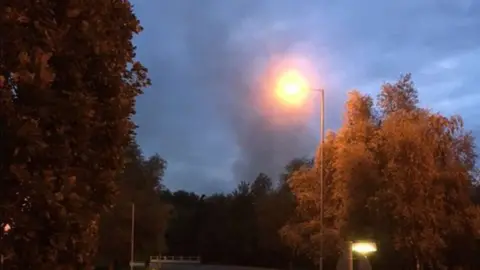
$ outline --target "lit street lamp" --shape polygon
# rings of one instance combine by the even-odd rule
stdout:
[[[4,264],[5,260],[9,259],[11,256],[12,255],[8,256],[8,257],[3,254],[0,254],[0,270],[3,270],[4,268]],[[4,224],[3,226],[2,224],[3,230],[3,234],[5,234],[9,232],[12,228],[9,224]]]
[[[377,247],[375,243],[373,242],[349,242],[348,259],[348,270],[353,270],[353,252],[360,254],[366,257],[368,255],[377,251]]]
[[[310,92],[320,92],[320,140],[315,159],[315,167],[320,177],[320,246],[319,269],[323,270],[324,237],[324,155],[323,146],[325,134],[324,117],[325,119],[325,106],[324,89],[315,89],[310,87],[306,79],[296,70],[289,70],[281,75],[277,83],[276,92],[277,96],[285,102],[291,105],[299,106],[302,105]]]
[[[376,244],[372,242],[355,242],[353,243],[352,244],[352,251],[366,256],[367,255],[376,252],[377,250]]]

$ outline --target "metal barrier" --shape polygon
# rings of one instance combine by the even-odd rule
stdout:
[[[150,258],[150,262],[157,263],[165,263],[184,264],[200,264],[202,259],[198,256],[151,256]]]
[[[201,262],[200,257],[198,256],[150,256],[150,264],[152,265],[156,265],[160,266],[165,263],[170,264],[200,264]],[[145,267],[145,262],[130,262],[130,266],[134,268],[141,267]]]
[[[153,266],[160,266],[163,264],[200,264],[202,259],[198,256],[151,256],[150,259],[150,264]],[[145,267],[145,262],[130,262],[130,266],[134,268],[141,267]]]

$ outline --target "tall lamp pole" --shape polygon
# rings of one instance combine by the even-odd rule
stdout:
[[[130,253],[131,251],[130,269],[133,270],[134,268],[134,251],[135,227],[135,205],[136,204],[132,203],[131,216],[132,219],[131,224],[131,248]]]
[[[321,224],[320,233],[320,262],[319,260],[320,270],[323,270],[324,237],[324,157],[323,144],[325,135],[324,118],[325,110],[324,89],[313,89],[309,87],[305,78],[296,70],[288,70],[279,77],[277,84],[277,96],[291,105],[300,105],[306,97],[308,92],[311,91],[320,92],[321,96],[320,103],[320,141],[315,160],[315,167],[316,171],[320,176],[320,226]]]
[[[320,182],[320,245],[319,270],[323,270],[323,264],[324,242],[324,149],[323,145],[325,138],[325,124],[324,126],[325,118],[325,102],[324,89],[319,89],[315,91],[320,92],[320,142],[318,148],[317,154],[316,161],[317,174],[319,174]]]

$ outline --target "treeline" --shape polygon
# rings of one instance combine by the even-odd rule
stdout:
[[[131,245],[132,217],[136,220],[134,226],[135,236],[134,241],[135,261],[144,261],[150,256],[161,253],[165,248],[164,234],[171,207],[160,199],[163,188],[161,182],[167,163],[157,155],[148,158],[143,156],[137,144],[133,143],[127,149],[125,158],[126,162],[124,169],[116,181],[117,189],[117,195],[112,207],[102,211],[99,227],[99,241],[96,265],[100,267],[110,267],[110,269],[119,269],[117,268],[129,266]],[[134,212],[131,211],[134,204]]]
[[[460,116],[447,117],[418,106],[417,91],[408,74],[395,83],[383,85],[376,102],[371,97],[352,91],[346,103],[344,123],[336,133],[330,131],[323,145],[325,156],[324,231],[326,263],[330,268],[335,266],[347,240],[371,239],[377,242],[379,250],[371,259],[375,266],[391,269],[438,269],[445,266],[449,269],[474,269],[478,268],[479,208],[475,204],[479,199],[478,187],[474,185],[478,175],[475,164],[476,158],[474,139],[464,128]],[[303,264],[305,255],[315,264],[319,259],[320,201],[318,162],[295,160],[280,178],[273,181],[263,174],[249,184],[243,183],[231,194],[203,197],[182,192],[164,194],[162,198],[176,209],[166,235],[168,254],[199,254],[208,262],[283,267],[292,264]]]
[[[322,146],[324,151],[324,221],[325,269],[334,269],[346,250],[346,241],[371,240],[377,242],[378,250],[369,260],[375,269],[479,269],[480,240],[480,191],[474,140],[470,132],[464,129],[462,119],[457,116],[447,117],[418,106],[417,92],[408,74],[393,84],[384,84],[376,100],[355,90],[351,92],[346,103],[343,126],[336,132],[329,132]],[[129,199],[135,193],[139,204],[144,200],[146,208],[138,208],[137,224],[149,224],[136,234],[136,256],[142,260],[153,254],[193,256],[201,256],[204,263],[245,265],[294,269],[314,267],[318,263],[320,240],[320,160],[294,159],[278,177],[273,178],[261,173],[254,179],[240,183],[232,193],[207,196],[183,191],[172,192],[159,185],[166,163],[157,156],[145,160],[136,147],[134,167],[126,166],[124,181],[129,183],[123,191]],[[114,209],[121,218],[105,225],[104,244],[120,250],[111,253],[116,260],[127,262],[129,248],[130,206],[132,199],[125,200]],[[119,227],[119,235],[112,235],[114,226]]]
[[[294,199],[286,183],[275,188],[271,179],[262,173],[250,183],[242,182],[231,194],[217,194],[209,196],[201,196],[183,191],[171,192],[167,190],[162,195],[163,200],[174,207],[165,236],[167,247],[166,254],[179,255],[201,256],[203,263],[216,264],[273,267],[283,268],[291,264],[307,266],[311,264],[308,257],[293,253],[291,249],[281,241],[279,230],[284,226],[294,213],[295,206]]]
[[[135,260],[142,262],[154,255],[201,256],[203,263],[246,265],[257,265],[273,267],[282,267],[294,261],[297,265],[309,265],[310,261],[304,256],[291,253],[290,249],[282,243],[278,230],[288,221],[294,210],[294,199],[285,181],[280,188],[274,188],[272,180],[262,173],[250,184],[242,182],[232,194],[216,194],[211,196],[199,195],[183,191],[171,192],[162,185],[166,162],[158,156],[144,157],[137,145],[133,144],[126,153],[127,162],[124,170],[117,182],[119,188],[114,207],[106,210],[101,215],[99,233],[99,246],[96,263],[98,269],[122,269],[128,266],[130,258],[132,218],[132,204],[135,204]],[[287,170],[292,173],[294,167]],[[287,175],[281,178],[286,180]]]

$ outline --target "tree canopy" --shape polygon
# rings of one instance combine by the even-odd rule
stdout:
[[[0,223],[12,224],[11,233],[2,236],[1,253],[9,257],[10,269],[84,269],[90,267],[96,251],[99,220],[99,213],[112,205],[115,199],[117,175],[123,170],[125,149],[132,139],[134,124],[130,118],[134,112],[135,98],[149,82],[145,68],[135,60],[135,50],[131,38],[142,30],[128,1],[104,1],[100,0],[70,1],[21,1],[7,0],[0,3],[0,31],[2,35],[0,46]]]
[[[164,236],[171,208],[161,200],[161,195],[164,190],[162,183],[164,172],[166,168],[166,162],[157,155],[146,158],[142,155],[138,145],[133,144],[126,150],[126,164],[122,174],[117,178],[118,194],[115,199],[113,207],[104,211],[101,216],[99,230],[99,248],[97,256],[97,265],[108,266],[112,267],[117,264],[122,265],[128,265],[130,258],[132,215],[135,221],[134,230],[135,241],[134,248],[136,261],[144,261],[152,255],[160,254],[166,250],[166,246]],[[136,210],[132,214],[133,204]]]
[[[424,267],[464,267],[471,266],[478,226],[479,209],[472,200],[473,178],[476,157],[474,139],[464,128],[462,119],[458,116],[447,117],[418,106],[418,95],[410,76],[406,74],[396,83],[383,85],[375,106],[372,98],[355,91],[350,93],[346,105],[343,125],[335,135],[330,135],[335,140],[326,140],[324,146],[335,149],[325,157],[326,193],[332,196],[333,200],[326,199],[328,212],[326,226],[330,226],[332,232],[337,232],[336,238],[342,240],[375,239],[380,245],[378,260],[381,256],[391,269],[394,260],[400,268],[417,269]],[[309,203],[319,199],[318,189],[307,187],[318,183],[318,172],[306,167],[289,179],[289,184],[297,199],[297,214],[304,214]],[[294,222],[297,228],[307,227],[319,215],[316,209],[304,221]],[[334,217],[335,222],[331,223],[328,217]],[[316,230],[307,236],[313,238]],[[331,250],[340,248],[331,245]],[[313,243],[309,249],[315,250]]]

